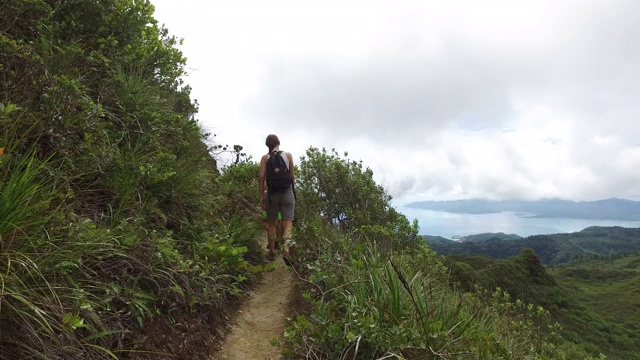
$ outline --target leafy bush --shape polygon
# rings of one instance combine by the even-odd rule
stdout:
[[[390,204],[391,196],[386,193],[383,188],[374,182],[372,169],[364,168],[361,161],[348,160],[346,152],[344,158],[340,157],[336,151],[329,152],[311,147],[302,158],[296,181],[299,202],[296,211],[300,220],[315,219],[317,215],[325,222],[349,233],[365,236],[386,246],[402,246],[416,241],[418,228],[416,219],[411,224],[405,216],[396,211]]]

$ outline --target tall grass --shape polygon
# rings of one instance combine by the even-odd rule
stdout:
[[[243,197],[230,198],[227,192],[244,193],[239,184],[221,192],[218,170],[196,119],[197,102],[190,100],[190,87],[183,86],[184,58],[174,46],[178,43],[165,29],[156,27],[151,8],[131,1],[117,2],[118,12],[100,2],[73,3],[62,12],[51,10],[44,1],[18,2],[8,7],[10,36],[0,33],[0,42],[9,72],[1,85],[0,126],[0,359],[95,359],[135,356],[136,351],[163,351],[145,344],[146,333],[159,323],[172,328],[177,318],[194,322],[225,312],[224,301],[239,294],[243,284],[259,270],[262,250],[256,240],[260,231],[254,209],[245,210]],[[179,348],[207,342],[202,332],[184,338]],[[114,32],[109,27],[123,25]]]
[[[309,286],[305,297],[312,305],[312,312],[306,316],[300,315],[292,321],[286,332],[289,358],[294,359],[501,359],[563,359],[563,354],[550,355],[557,339],[550,335],[545,320],[548,314],[542,310],[512,303],[499,292],[488,296],[459,292],[449,284],[447,270],[438,256],[423,245],[418,245],[399,252],[388,253],[380,251],[376,244],[365,238],[342,236],[323,240],[321,235],[310,245],[301,238],[300,247],[309,247],[316,257],[299,268],[300,275]]]
[[[49,184],[42,178],[46,175],[44,171],[44,164],[37,161],[33,150],[23,155],[14,155],[9,148],[6,153],[0,159],[0,233],[3,249],[11,249],[15,241],[28,240],[27,234],[29,230],[43,225],[47,219],[42,217],[42,211],[46,208],[53,197],[50,193],[51,188],[44,188]]]
[[[221,309],[224,299],[241,293],[240,286],[258,271],[262,250],[256,240],[261,229],[250,213],[236,209],[227,199],[214,196],[213,180],[205,181],[211,171],[198,167],[198,161],[182,162],[176,156],[164,165],[145,152],[131,153],[127,157],[115,158],[115,167],[102,167],[105,172],[121,179],[112,183],[112,192],[123,201],[110,201],[111,212],[94,219],[68,211],[73,208],[64,184],[56,183],[55,166],[37,160],[35,150],[17,156],[8,148],[0,157],[0,359],[101,359],[125,357],[137,346],[140,351],[151,350],[137,344],[137,334],[156,317],[169,318],[177,312],[190,312],[200,308]],[[137,164],[149,163],[166,177],[145,174]],[[154,220],[154,216],[168,218],[176,224],[173,230],[165,223]],[[162,172],[170,168],[181,170],[180,174]],[[136,194],[121,188],[129,186],[138,190]]]
[[[57,215],[57,209],[49,205],[58,197],[54,184],[47,171],[46,163],[38,161],[33,150],[22,154],[17,154],[10,147],[0,158],[0,268],[0,356],[7,359],[30,358],[54,358],[59,356],[74,358],[85,356],[96,358],[116,356],[94,340],[105,335],[78,316],[80,308],[71,307],[78,293],[65,284],[64,274],[58,271],[74,260],[61,258],[45,226]],[[82,339],[92,335],[92,341]],[[81,332],[82,336],[75,336],[75,332]]]

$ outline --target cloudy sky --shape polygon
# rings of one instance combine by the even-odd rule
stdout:
[[[282,149],[301,156],[310,146],[332,148],[372,168],[376,179],[399,203],[418,200],[442,200],[478,197],[494,199],[533,199],[553,197],[574,200],[591,200],[618,197],[640,200],[640,0],[435,1],[427,0],[352,1],[256,0],[150,0],[156,7],[156,17],[172,34],[185,40],[180,48],[188,59],[189,75],[186,79],[200,105],[199,121],[223,144],[240,144],[257,161],[266,150],[264,139],[269,132],[279,134]]]

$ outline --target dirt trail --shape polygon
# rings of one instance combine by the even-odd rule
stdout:
[[[263,274],[261,281],[249,295],[249,299],[242,305],[231,321],[231,331],[226,337],[219,352],[213,356],[210,360],[272,360],[281,359],[281,347],[270,344],[276,340],[278,344],[282,344],[284,337],[284,330],[294,283],[292,275],[280,256],[276,259],[277,269]]]

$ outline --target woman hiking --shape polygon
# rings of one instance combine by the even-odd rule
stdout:
[[[279,138],[274,134],[269,134],[266,139],[265,144],[268,148],[270,152],[262,156],[259,175],[259,193],[264,195],[266,189],[266,196],[261,196],[261,205],[266,210],[267,222],[268,250],[267,258],[272,261],[275,260],[276,254],[275,248],[278,213],[281,214],[283,246],[283,257],[285,262],[289,263],[289,247],[292,243],[291,238],[291,233],[292,223],[294,219],[295,199],[293,188],[295,183],[293,156],[288,152],[279,150],[280,142]]]

